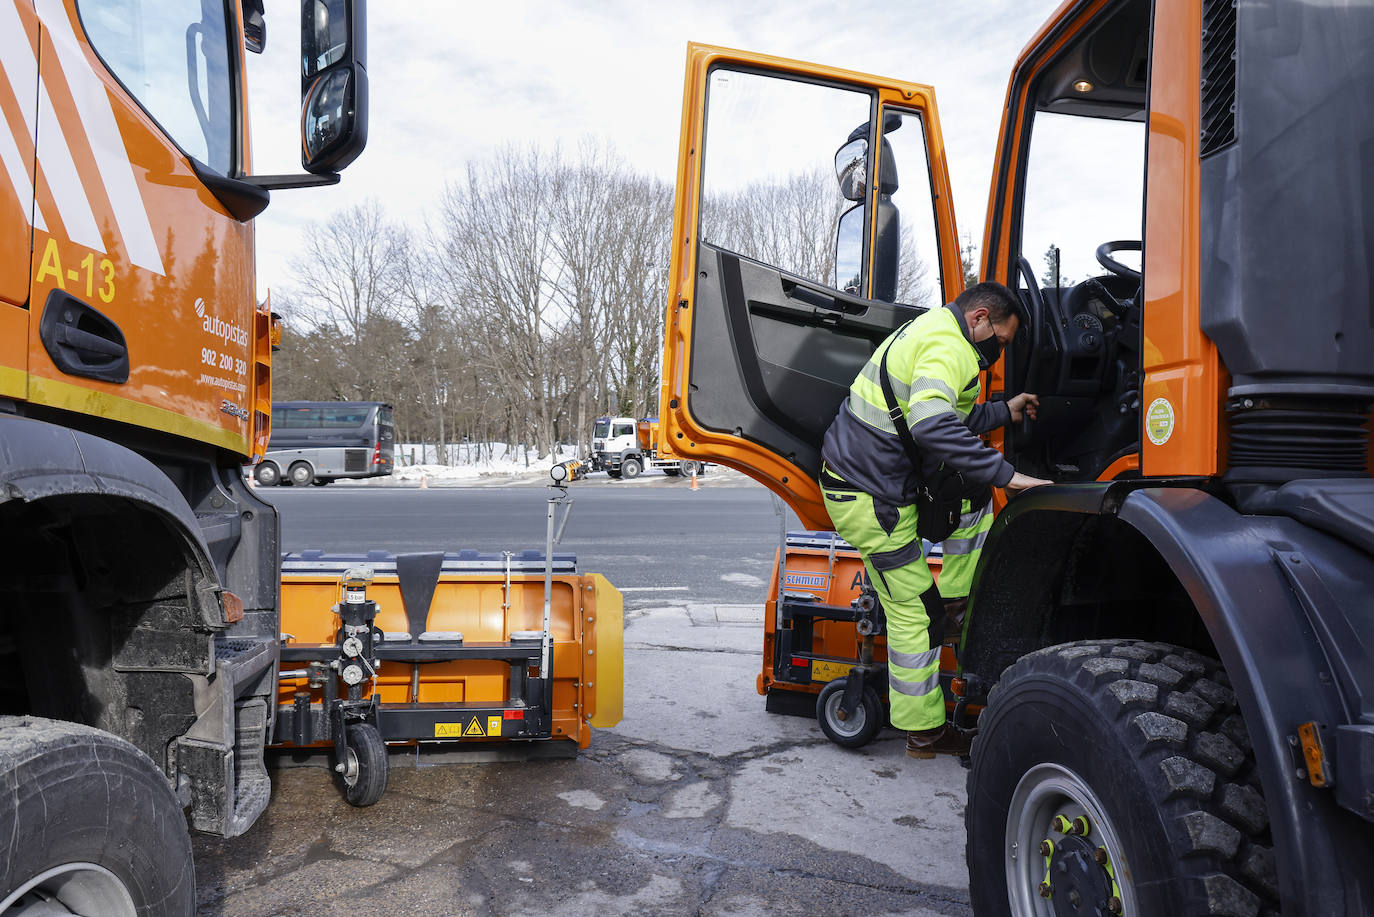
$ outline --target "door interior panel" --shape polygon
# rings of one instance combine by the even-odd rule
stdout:
[[[896,328],[923,311],[917,307],[858,298],[806,280],[702,242],[699,246],[693,338],[697,341],[728,341],[728,347],[693,347],[689,409],[698,423],[714,431],[736,435],[764,445],[815,476],[819,471],[821,441],[856,375],[880,343]]]

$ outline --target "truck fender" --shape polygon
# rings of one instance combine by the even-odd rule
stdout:
[[[995,522],[975,576],[965,666],[979,672],[973,679],[988,687],[1000,675],[1000,660],[977,647],[980,640],[1015,646],[1056,643],[1053,605],[1071,571],[1063,560],[1093,517],[1112,516],[1138,533],[1154,550],[1189,598],[1229,676],[1251,738],[1266,797],[1284,914],[1367,914],[1374,903],[1374,876],[1342,869],[1343,862],[1374,862],[1374,833],[1368,823],[1341,806],[1331,789],[1318,789],[1309,782],[1295,739],[1300,723],[1344,724],[1374,721],[1351,704],[1374,676],[1369,657],[1357,638],[1350,647],[1320,635],[1354,631],[1346,615],[1362,614],[1374,581],[1374,558],[1346,543],[1285,517],[1244,515],[1196,486],[1149,486],[1149,481],[1039,489],[1015,500]],[[1358,726],[1348,745],[1366,749],[1368,725]],[[1352,768],[1346,779],[1365,786],[1373,775]],[[1021,552],[1042,563],[1043,576],[1013,555]],[[1317,585],[1304,591],[1288,565]]]
[[[218,576],[193,511],[182,494],[159,468],[128,448],[87,433],[25,417],[0,414],[0,506],[13,501],[33,502],[56,497],[89,495],[123,499],[150,509],[184,540],[184,553],[193,566],[199,617],[209,627],[224,628],[225,620]]]

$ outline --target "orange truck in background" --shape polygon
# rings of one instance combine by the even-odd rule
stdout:
[[[965,811],[971,901],[976,915],[1369,915],[1374,909],[1374,745],[1374,435],[1374,53],[1374,5],[1275,0],[1065,0],[1012,63],[986,213],[981,276],[1016,289],[1023,305],[1019,334],[981,382],[984,398],[1037,392],[1040,415],[992,438],[1018,471],[1054,481],[1002,504],[981,550],[953,683],[970,711],[980,705]],[[694,43],[688,50],[661,398],[663,436],[680,456],[715,461],[748,473],[786,500],[809,530],[831,528],[817,480],[823,434],[880,342],[914,316],[954,300],[965,284],[934,89],[927,85]],[[771,637],[797,636],[797,616],[780,615]],[[790,652],[764,662],[791,667]]]
[[[0,557],[0,838],[0,910],[43,902],[85,913],[189,914],[194,908],[194,880],[184,808],[198,830],[230,836],[244,832],[267,805],[270,783],[262,760],[275,702],[278,661],[279,550],[277,512],[244,486],[241,466],[264,452],[270,432],[272,316],[256,305],[253,218],[268,205],[270,190],[332,184],[366,144],[365,0],[305,0],[302,5],[302,175],[253,175],[244,52],[262,51],[267,36],[262,0],[194,3],[0,0]]]

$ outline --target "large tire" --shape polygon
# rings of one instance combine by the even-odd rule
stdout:
[[[367,807],[377,802],[385,792],[388,780],[388,761],[386,747],[376,728],[370,724],[360,723],[348,727],[347,734],[348,759],[345,763],[345,770],[340,776],[343,792],[347,803],[357,807]]]
[[[694,473],[698,476],[704,476],[704,467],[703,463],[692,460],[681,462],[681,475],[689,477]]]
[[[1277,913],[1277,880],[1266,810],[1248,734],[1220,663],[1175,646],[1126,640],[1103,640],[1059,645],[1027,655],[1005,671],[980,718],[968,783],[967,856],[974,913],[982,917],[1008,914],[1035,917],[1071,912],[1040,896],[1040,883],[1048,877],[1053,897],[1080,896],[1082,913],[1112,913],[1105,904],[1115,894],[1125,915],[1265,915]],[[1087,814],[1090,827],[1086,837],[1055,831],[1050,821],[1059,813],[1071,819]],[[1049,863],[1038,847],[1045,839],[1054,844]],[[1106,847],[1106,866],[1094,861],[1098,847]]]
[[[254,469],[254,478],[260,486],[274,486],[280,484],[282,478],[279,466],[275,462],[262,461]]]
[[[314,468],[307,462],[301,461],[291,465],[288,472],[288,477],[293,486],[307,486],[313,483],[315,476]]]
[[[86,726],[30,717],[0,717],[0,833],[5,851],[0,858],[0,913],[21,901],[29,906],[48,899],[75,913],[135,917],[184,917],[194,912],[195,895],[192,853],[185,816],[160,769],[142,752],[122,739]],[[60,908],[42,913],[64,913]]]
[[[830,741],[845,748],[857,748],[867,744],[878,734],[884,724],[881,702],[876,692],[870,687],[866,686],[862,694],[860,703],[847,719],[840,719],[839,714],[842,698],[847,682],[847,678],[839,678],[828,683],[819,694],[817,701],[817,719],[822,731]]]
[[[634,458],[629,458],[622,463],[621,470],[623,478],[627,480],[637,478],[642,470],[642,466],[639,460]]]

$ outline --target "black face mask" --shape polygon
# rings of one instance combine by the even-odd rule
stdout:
[[[1002,352],[1002,344],[995,334],[982,341],[972,343],[979,356],[979,370],[986,370],[996,363]]]

